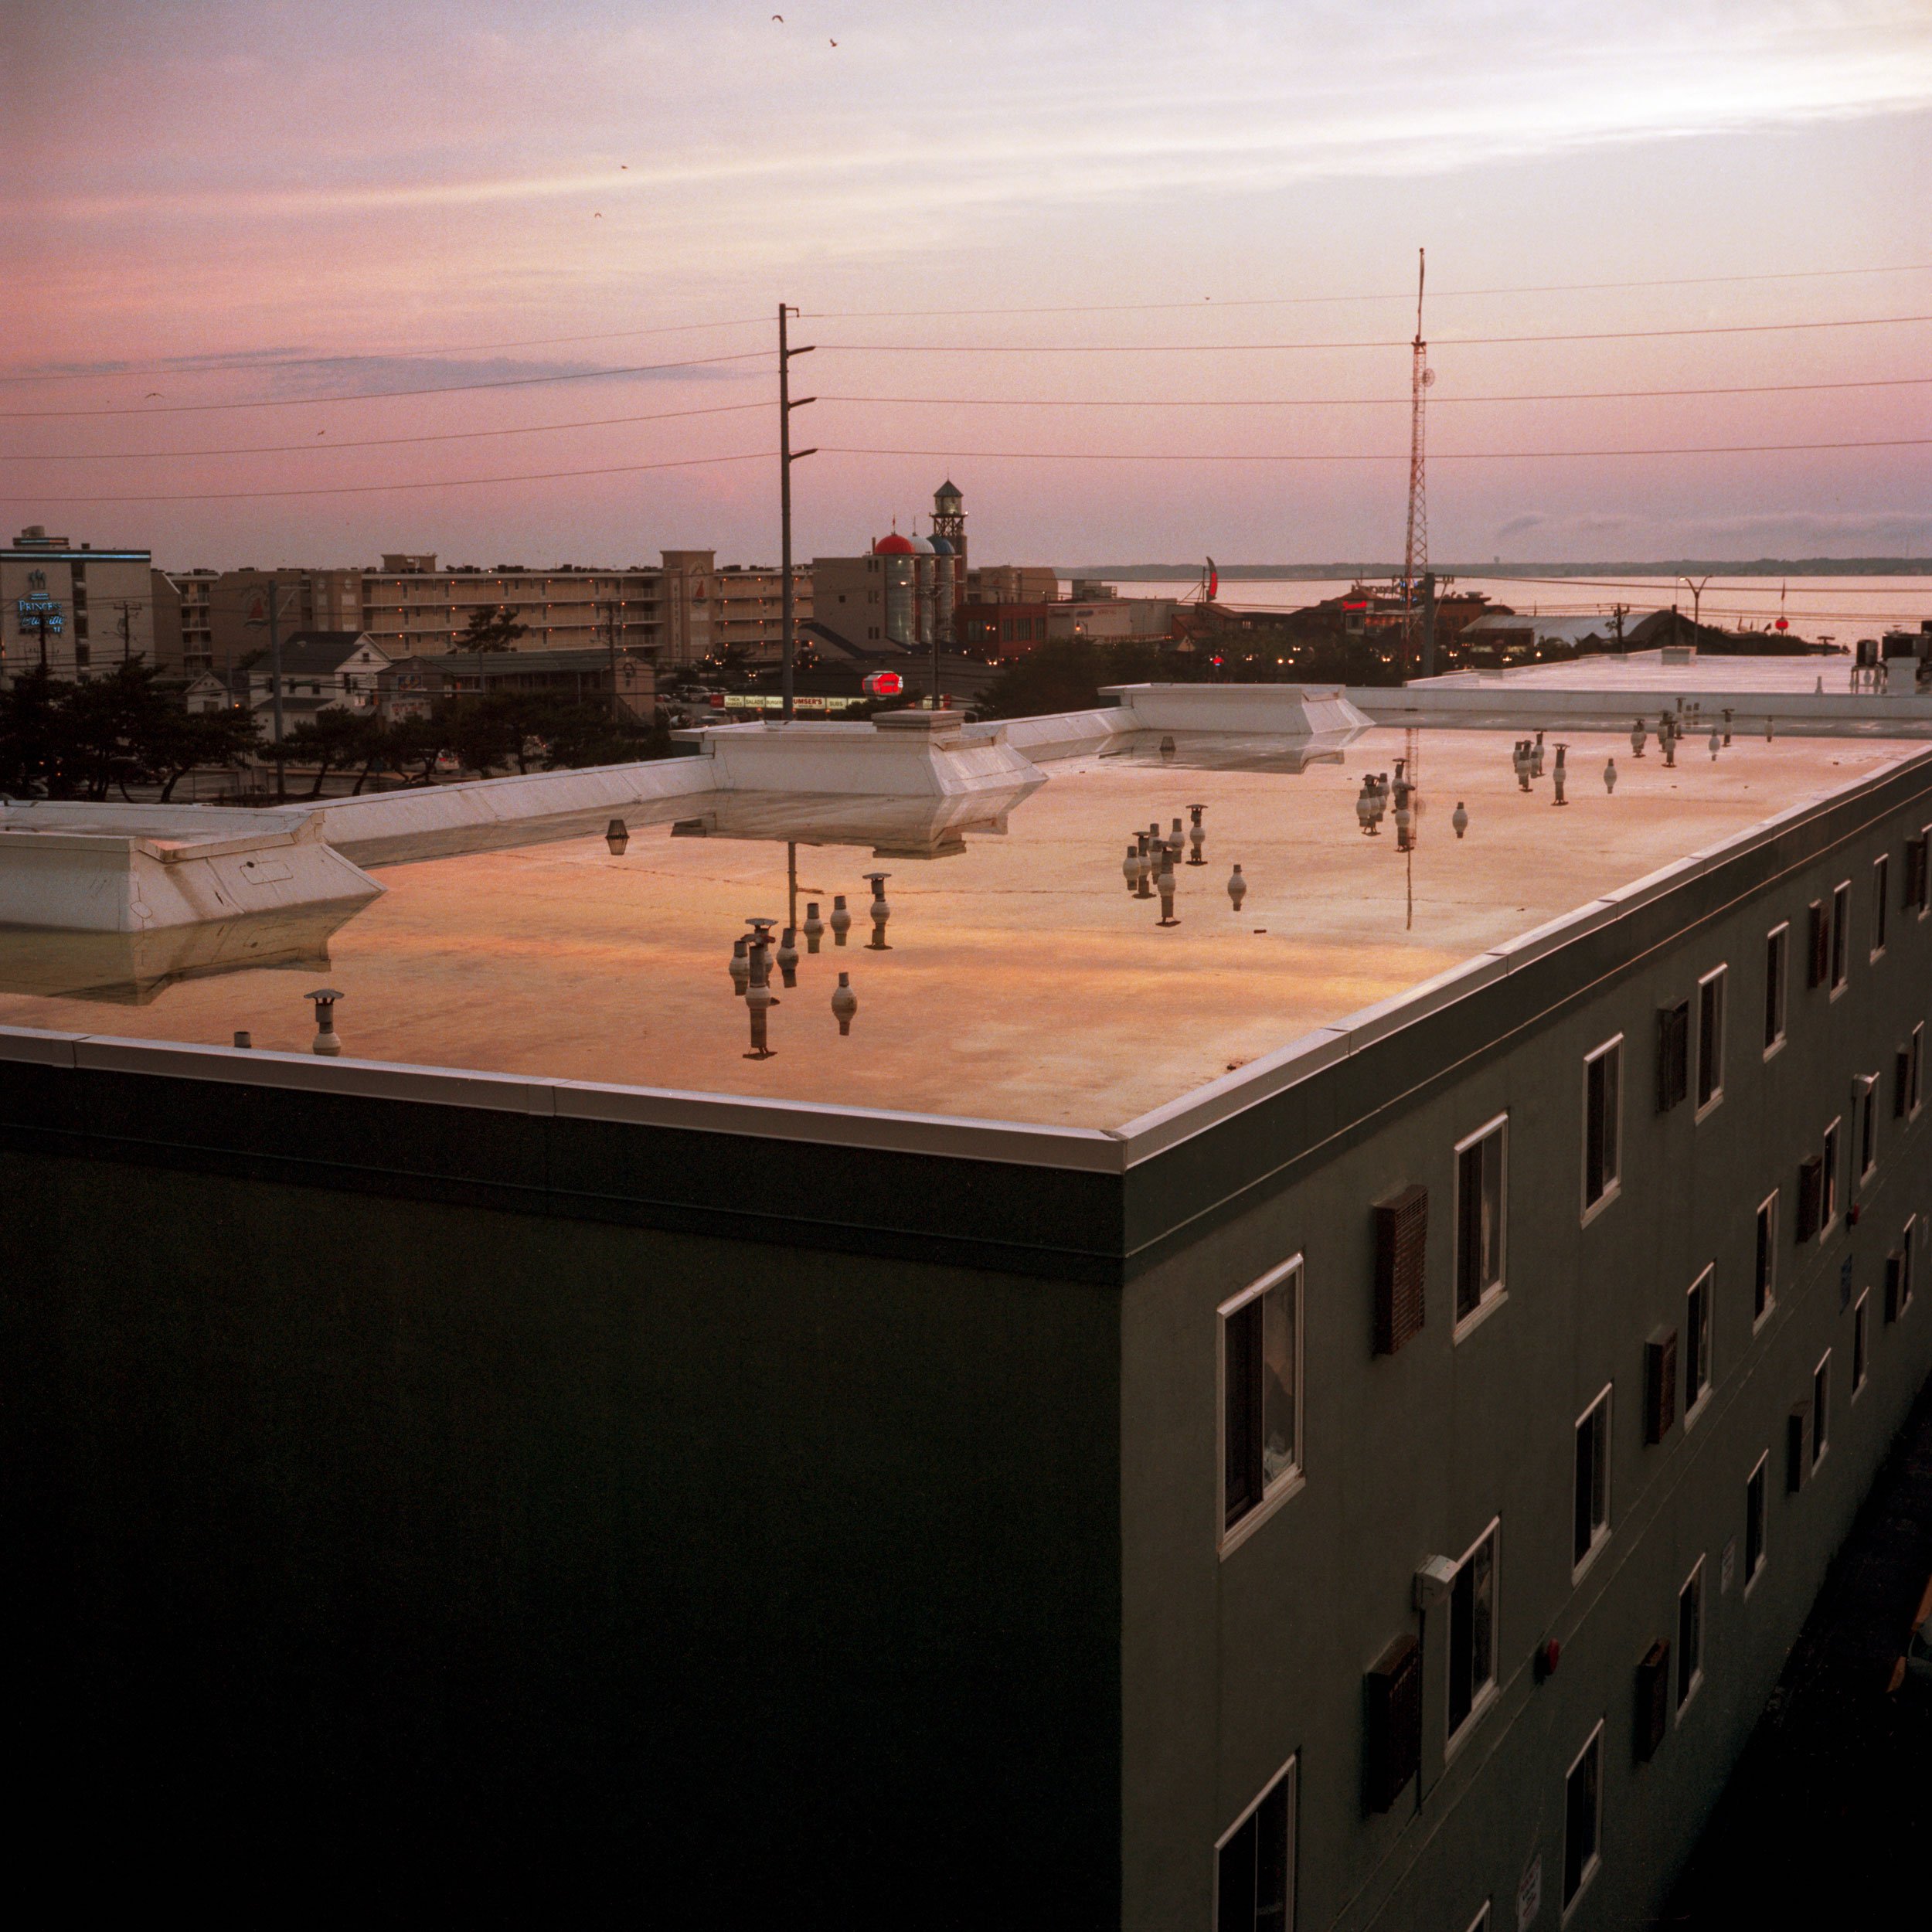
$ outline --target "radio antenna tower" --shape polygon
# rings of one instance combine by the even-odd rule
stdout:
[[[1426,390],[1434,383],[1434,372],[1427,366],[1427,346],[1422,332],[1423,284],[1426,270],[1426,252],[1419,249],[1417,321],[1412,349],[1412,408],[1411,449],[1403,573],[1403,636],[1405,661],[1413,657],[1416,641],[1417,600],[1422,577],[1428,569],[1428,543],[1425,468]]]

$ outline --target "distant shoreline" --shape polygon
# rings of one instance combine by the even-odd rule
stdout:
[[[1437,577],[1496,579],[1610,575],[1666,577],[1687,573],[1736,577],[1932,576],[1932,558],[1859,556],[1846,558],[1758,559],[1743,561],[1692,559],[1633,561],[1438,564],[1434,567]],[[1386,580],[1400,574],[1400,564],[1385,562],[1284,564],[1220,564],[1217,572],[1223,580]],[[1148,563],[1054,566],[1059,577],[1122,581],[1187,580],[1199,577],[1204,566],[1199,561],[1185,564]]]

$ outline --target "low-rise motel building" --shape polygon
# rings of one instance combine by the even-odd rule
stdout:
[[[8,1564],[19,1632],[15,1736],[46,1808],[80,1804],[104,1839],[185,1830],[211,1859],[267,1841],[374,1876],[404,1858],[515,1882],[561,1872],[685,1923],[739,1923],[779,1897],[817,1923],[1174,1929],[1624,1927],[1646,1921],[1692,1845],[1932,1357],[1925,1035],[1932,1011],[1932,698],[1762,682],[1621,659],[1606,678],[1340,689],[1138,686],[1088,713],[979,726],[947,711],[698,733],[692,757],[255,812],[7,804],[0,824],[0,1152]]]

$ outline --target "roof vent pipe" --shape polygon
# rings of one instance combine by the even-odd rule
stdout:
[[[311,1052],[322,1056],[339,1056],[342,1048],[334,1025],[334,1008],[344,995],[335,989],[323,988],[311,992],[304,996],[313,1002],[318,1030],[311,1043]]]
[[[743,996],[746,992],[752,975],[748,953],[750,941],[747,936],[740,936],[735,941],[728,968],[735,995]]]
[[[1708,741],[1708,748],[1710,757],[1714,761],[1717,757],[1720,747],[1720,734],[1716,726],[1713,724]]]
[[[891,913],[883,891],[884,880],[891,875],[882,872],[863,875],[872,886],[873,897],[869,909],[873,927],[872,937],[869,947],[869,950],[889,950],[884,934]]]
[[[1565,790],[1566,774],[1565,760],[1567,746],[1560,743],[1556,748],[1556,758],[1553,775],[1554,794],[1553,804],[1558,806],[1566,806],[1567,801]]]
[[[1451,821],[1457,838],[1460,840],[1465,835],[1470,818],[1463,801],[1458,801]]]
[[[1205,865],[1203,852],[1205,835],[1203,820],[1205,805],[1196,804],[1188,807],[1191,821],[1189,836],[1192,851],[1187,863],[1194,866]]]
[[[1544,763],[1544,733],[1539,730],[1536,733],[1532,754],[1531,777],[1539,778],[1543,775]]]
[[[807,915],[803,928],[809,954],[815,954],[818,953],[825,929],[824,923],[819,915],[819,902],[808,902]]]
[[[1158,883],[1161,906],[1161,916],[1157,923],[1161,927],[1168,928],[1179,923],[1174,913],[1175,879],[1172,865],[1163,866],[1158,876]]]
[[[1140,876],[1139,851],[1137,845],[1129,844],[1121,867],[1129,896],[1134,896]]]
[[[799,960],[794,928],[787,926],[784,930],[776,955],[784,987],[788,989],[796,988],[796,971]]]
[[[1613,757],[1607,760],[1604,772],[1604,781],[1607,793],[1614,794],[1618,776]]]
[[[1355,810],[1360,827],[1365,835],[1375,835],[1377,819],[1379,815],[1379,802],[1372,777],[1365,775],[1362,789],[1355,799]]]
[[[235,1049],[246,1050],[253,1049],[252,1034],[247,1029],[235,1029],[233,1037],[233,1045]]]
[[[855,994],[849,987],[849,974],[842,971],[838,975],[838,985],[832,995],[832,1009],[838,1020],[841,1036],[849,1036],[852,1019],[856,1013],[858,1002]]]
[[[1635,757],[1644,757],[1647,735],[1643,721],[1641,717],[1634,721],[1630,736],[1632,754]]]
[[[1175,738],[1170,734],[1163,736],[1159,743],[1159,754],[1163,763],[1172,764],[1175,758],[1177,749]]]
[[[621,855],[627,848],[628,841],[628,828],[622,818],[613,818],[609,822],[605,836],[608,848],[613,855]]]
[[[830,923],[836,947],[845,947],[852,922],[852,916],[848,908],[845,895],[835,895]]]
[[[1247,883],[1243,876],[1241,866],[1238,862],[1234,864],[1226,888],[1233,909],[1237,914],[1240,911],[1247,889]]]

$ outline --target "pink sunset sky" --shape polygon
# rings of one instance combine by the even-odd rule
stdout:
[[[148,545],[165,566],[372,563],[383,550],[436,550],[446,562],[627,563],[692,544],[746,563],[776,558],[774,309],[801,307],[798,439],[825,449],[798,468],[798,551],[843,553],[923,511],[943,475],[965,490],[976,556],[1050,563],[1389,559],[1400,555],[1416,250],[1429,251],[1432,554],[1443,560],[1932,552],[1932,12],[1920,0],[1634,0],[1616,7],[1370,0],[1349,7],[780,0],[753,5],[12,0],[6,22],[0,514],[102,544]],[[1754,393],[1527,400],[1579,392],[1723,389]],[[1743,445],[1755,454],[1539,454]]]

